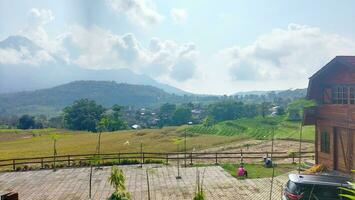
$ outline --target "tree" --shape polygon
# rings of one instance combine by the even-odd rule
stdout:
[[[21,129],[26,129],[35,128],[35,118],[33,116],[27,115],[22,115],[24,116],[20,117],[18,124],[18,128]]]
[[[203,124],[205,127],[209,127],[213,125],[214,123],[214,121],[213,116],[206,116],[203,120]]]
[[[126,123],[122,118],[121,113],[122,107],[116,104],[112,107],[112,111],[114,111],[109,115],[106,117],[108,118],[107,125],[107,130],[110,131],[122,130],[127,128],[128,127]]]
[[[176,105],[175,104],[165,103],[160,107],[159,116],[160,120],[159,122],[161,126],[167,124],[171,124],[172,122],[172,117],[176,109]]]
[[[105,110],[106,109],[102,106],[95,103],[97,102],[91,100],[85,99],[82,99],[75,101],[72,106],[67,106],[69,107],[64,108],[63,113],[64,111],[64,119],[66,124],[69,129],[78,130],[97,131],[96,126]]]
[[[250,118],[257,116],[259,113],[259,108],[257,104],[244,104],[244,103],[231,100],[227,100],[215,103],[209,105],[207,109],[208,115],[212,116],[216,122],[228,120],[231,120],[245,117]]]
[[[175,125],[179,125],[186,124],[190,121],[192,117],[191,110],[187,109],[189,108],[180,107],[182,108],[178,108],[174,113],[172,117],[172,123]]]
[[[51,134],[50,136],[53,141],[53,169],[55,172],[56,168],[56,164],[57,150],[56,143],[59,138],[59,135],[55,133],[56,134]]]
[[[270,102],[262,102],[260,106],[261,114],[263,118],[267,117],[265,116],[269,114],[269,111],[271,104]]]
[[[288,105],[287,110],[288,119],[291,120],[301,120],[303,115],[304,109],[315,106],[316,104],[314,101],[305,99],[306,98],[301,98],[294,101]]]
[[[63,116],[55,116],[57,117],[53,117],[48,120],[48,126],[54,128],[64,128],[64,120]]]
[[[123,173],[122,169],[121,169],[117,167],[112,167],[111,172],[111,174],[109,178],[109,183],[110,181],[111,186],[113,186],[115,191],[114,192],[109,198],[109,200],[127,200],[131,199],[130,194],[131,193],[126,192],[125,183],[125,177]]]

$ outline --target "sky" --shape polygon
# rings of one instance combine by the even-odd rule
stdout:
[[[44,0],[29,1],[10,0],[0,0],[0,41],[12,35],[24,35],[53,55],[59,56],[68,62],[84,68],[97,69],[112,69],[127,68],[137,73],[147,75],[156,80],[190,92],[208,94],[232,94],[238,91],[292,89],[307,87],[309,77],[337,55],[355,55],[355,1],[349,0],[338,1],[334,0],[299,0],[295,1],[273,0],[227,0],[217,1],[195,0],[110,0],[95,1],[75,0],[50,1]],[[12,52],[0,51],[0,62],[15,62]],[[43,53],[33,64],[38,65],[48,58]]]

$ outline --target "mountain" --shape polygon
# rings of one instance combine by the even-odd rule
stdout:
[[[160,83],[149,77],[149,76],[137,74],[127,69],[97,70],[84,69],[72,63],[67,62],[58,56],[53,54],[39,46],[27,38],[22,36],[11,36],[0,42],[0,93],[6,93],[48,88],[67,83],[72,81],[83,80],[112,81],[120,83],[147,85],[153,86],[161,89],[168,93],[180,95],[190,94],[189,93],[169,85]]]
[[[126,84],[124,83],[118,83],[111,81],[75,81],[70,83],[47,89],[43,89],[34,91],[19,92],[15,93],[0,94],[0,115],[19,114],[23,114],[27,113],[34,114],[44,114],[49,115],[57,113],[66,106],[71,105],[76,100],[83,98],[94,100],[98,103],[107,107],[117,104],[125,106],[150,106],[165,102],[176,102],[181,101],[184,97],[171,94],[152,86]]]

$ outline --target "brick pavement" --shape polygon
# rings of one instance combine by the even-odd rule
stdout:
[[[47,170],[20,172],[10,172],[0,174],[0,191],[14,191],[19,192],[20,200],[85,200],[89,199],[89,176],[90,168],[72,168],[70,169],[60,169],[55,172]],[[196,168],[192,167],[185,168],[181,168],[181,173],[182,179],[178,180],[175,178],[177,174],[177,170],[176,166],[146,165],[142,169],[137,166],[120,166],[124,171],[126,178],[126,188],[132,195],[133,200],[148,199],[147,184],[147,170],[149,175],[150,195],[152,200],[158,200],[163,199],[169,200],[192,199],[196,185]],[[199,167],[200,173],[205,172],[203,185],[207,199],[229,200],[230,199],[253,199],[260,200],[269,199],[270,185],[270,178],[256,179],[238,180],[234,178],[218,166],[210,166],[208,167]],[[105,167],[101,170],[94,170],[92,186],[92,200],[107,199],[113,190],[108,181],[111,167]],[[272,199],[280,199],[281,195],[281,187],[287,180],[287,175],[283,175],[275,178],[275,181]]]

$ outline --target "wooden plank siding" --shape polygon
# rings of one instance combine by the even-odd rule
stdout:
[[[355,168],[355,146],[355,108],[354,97],[350,97],[355,87],[355,56],[337,56],[313,75],[310,79],[307,94],[307,98],[317,102],[317,106],[313,111],[305,112],[304,125],[310,125],[314,123],[316,135],[315,147],[316,163],[323,164],[329,169],[350,173],[350,170]],[[329,152],[322,152],[322,135],[323,131],[329,133],[329,143],[330,145]]]

